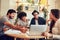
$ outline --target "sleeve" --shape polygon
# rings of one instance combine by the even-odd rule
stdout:
[[[6,17],[2,17],[1,20],[2,23],[6,22],[10,22],[9,21]]]
[[[59,20],[57,21],[56,22],[54,28],[53,26],[52,33],[54,34],[58,34],[58,30],[60,22],[59,24]]]
[[[21,26],[22,23],[19,19],[17,22],[17,25]]]

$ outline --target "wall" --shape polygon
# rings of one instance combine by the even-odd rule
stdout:
[[[9,0],[1,0],[1,16],[6,14],[7,10],[9,9]]]
[[[56,9],[60,9],[60,0],[56,0],[55,3],[56,7],[55,5]]]
[[[9,0],[9,8],[12,9],[16,9],[16,1],[18,0]]]
[[[48,5],[49,3],[48,9],[50,10],[55,8],[56,9],[60,9],[60,0],[48,0]]]
[[[1,8],[0,13],[1,15],[0,16],[5,15],[8,9],[12,9],[10,8],[16,9],[16,0],[0,0],[0,10]],[[54,8],[56,8],[60,9],[60,5],[58,4],[60,4],[60,0],[48,0],[48,11],[49,11]],[[28,12],[27,10],[28,18],[31,17],[32,19],[31,13],[33,12]]]
[[[1,13],[0,12],[1,16],[6,15],[8,9],[15,9],[16,5],[15,7],[16,3],[15,5],[15,0],[0,0],[1,2],[0,1],[1,6],[0,7],[1,11],[0,9]]]
[[[48,0],[48,8],[49,12],[50,10],[55,8],[55,0]]]

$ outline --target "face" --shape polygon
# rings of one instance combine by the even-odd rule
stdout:
[[[14,18],[16,14],[17,13],[11,13],[10,15],[9,13],[9,18],[11,19],[15,19]]]
[[[35,11],[34,15],[33,15],[35,19],[38,19],[38,13],[36,12]]]
[[[21,20],[26,21],[27,19],[27,17],[25,16],[21,18],[23,19]]]
[[[50,19],[53,20],[55,19],[55,17],[51,12],[50,14]]]

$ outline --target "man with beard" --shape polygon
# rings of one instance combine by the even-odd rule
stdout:
[[[15,40],[13,38],[8,36],[4,34],[4,31],[9,30],[7,29],[13,28],[11,29],[21,30],[20,26],[18,26],[14,25],[14,20],[13,20],[16,14],[16,11],[12,9],[9,9],[6,16],[2,16],[0,19],[0,40]]]

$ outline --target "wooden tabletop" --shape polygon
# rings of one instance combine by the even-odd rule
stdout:
[[[26,34],[12,34],[6,33],[6,35],[17,38],[30,38],[28,39],[37,38],[45,38],[45,36],[30,36]]]
[[[17,38],[24,38],[33,39],[37,38],[35,39],[40,38],[45,38],[45,36],[37,35],[39,36],[32,36],[25,33],[24,35],[24,33],[20,33],[20,31],[15,32],[17,31],[15,30],[8,30],[7,32],[5,31],[4,33],[9,36]]]

